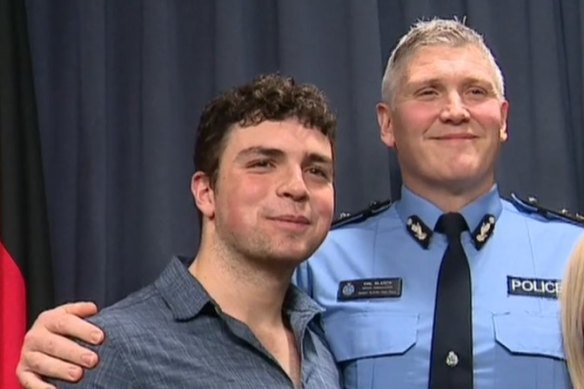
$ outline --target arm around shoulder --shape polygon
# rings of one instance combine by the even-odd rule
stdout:
[[[50,382],[60,388],[70,388],[123,389],[133,388],[137,381],[135,373],[130,362],[130,358],[129,354],[124,346],[124,336],[120,334],[114,329],[105,325],[106,337],[102,344],[98,347],[80,342],[79,344],[96,352],[99,356],[99,363],[95,368],[85,370],[82,378],[77,383],[66,382],[55,380]]]

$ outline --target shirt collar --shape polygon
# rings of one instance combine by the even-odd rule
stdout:
[[[154,284],[171,311],[175,320],[188,320],[193,318],[208,304],[212,303],[212,300],[198,280],[188,271],[188,264],[193,260],[185,257],[174,256]]]
[[[324,309],[304,292],[293,284],[291,284],[287,292],[286,297],[284,303],[284,312],[290,315],[293,313],[300,313],[313,315],[315,314],[324,312]]]
[[[422,221],[421,231],[430,235],[438,219],[443,213],[436,205],[414,193],[404,186],[401,187],[401,198],[396,204],[396,212],[404,224],[411,229],[412,219],[414,215],[414,224],[418,223],[417,220]],[[498,219],[502,210],[502,205],[499,194],[497,185],[493,185],[491,190],[463,208],[460,212],[463,216],[469,228],[470,232],[476,231],[485,221],[485,215],[491,215]],[[429,238],[420,240],[425,248],[428,246]],[[421,228],[415,224],[415,232]]]
[[[471,232],[475,230],[482,222],[485,215],[488,214],[493,215],[497,221],[498,220],[502,210],[502,204],[497,187],[495,184],[489,192],[488,192],[462,209],[460,213],[463,215]]]
[[[200,283],[188,270],[188,266],[192,259],[175,256],[167,266],[154,284],[171,311],[175,320],[189,320],[195,317],[209,304],[215,305],[216,304]],[[291,284],[286,296],[284,304],[284,311],[288,314],[297,313],[313,315],[324,311],[321,307],[302,291],[295,286]]]
[[[427,226],[431,229],[434,227],[438,219],[443,212],[431,202],[419,196],[405,187],[406,186],[402,186],[401,191],[401,198],[396,204],[396,212],[404,224],[407,224],[407,221],[410,216],[415,215]]]

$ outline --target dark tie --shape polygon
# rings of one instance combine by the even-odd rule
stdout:
[[[473,389],[473,356],[471,284],[469,265],[460,240],[460,233],[468,228],[463,216],[458,213],[446,213],[441,216],[436,225],[436,231],[445,234],[448,240],[448,245],[442,260],[438,276],[432,340],[429,389]]]

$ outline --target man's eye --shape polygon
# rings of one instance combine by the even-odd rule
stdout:
[[[312,167],[308,169],[308,172],[313,175],[321,177],[327,179],[329,179],[329,175],[327,171],[321,168],[316,167]]]
[[[430,97],[434,96],[438,94],[437,90],[433,88],[426,88],[419,90],[416,94],[417,96],[422,97]]]
[[[469,93],[474,96],[485,96],[488,94],[486,90],[482,88],[477,87],[473,87],[468,90]]]
[[[263,159],[262,160],[258,160],[252,161],[248,164],[249,167],[256,168],[263,168],[275,166],[271,160]]]

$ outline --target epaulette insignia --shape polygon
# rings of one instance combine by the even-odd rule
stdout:
[[[523,212],[530,214],[536,214],[550,220],[557,220],[579,225],[584,227],[584,216],[578,213],[573,214],[566,209],[563,209],[559,211],[549,209],[544,207],[539,204],[537,198],[531,196],[524,200],[518,197],[516,194],[512,193],[510,200],[517,208]]]
[[[331,229],[337,228],[346,225],[363,221],[387,209],[391,205],[392,201],[390,200],[380,201],[382,202],[375,201],[371,202],[369,206],[365,209],[355,213],[350,213],[342,212],[338,218],[331,223]]]
[[[406,224],[406,228],[408,232],[414,239],[418,243],[425,249],[428,249],[430,243],[430,239],[434,231],[426,225],[417,215],[413,215],[407,218]]]
[[[477,250],[481,249],[492,235],[493,234],[496,221],[495,216],[488,214],[483,217],[475,230],[471,234],[472,239]]]

